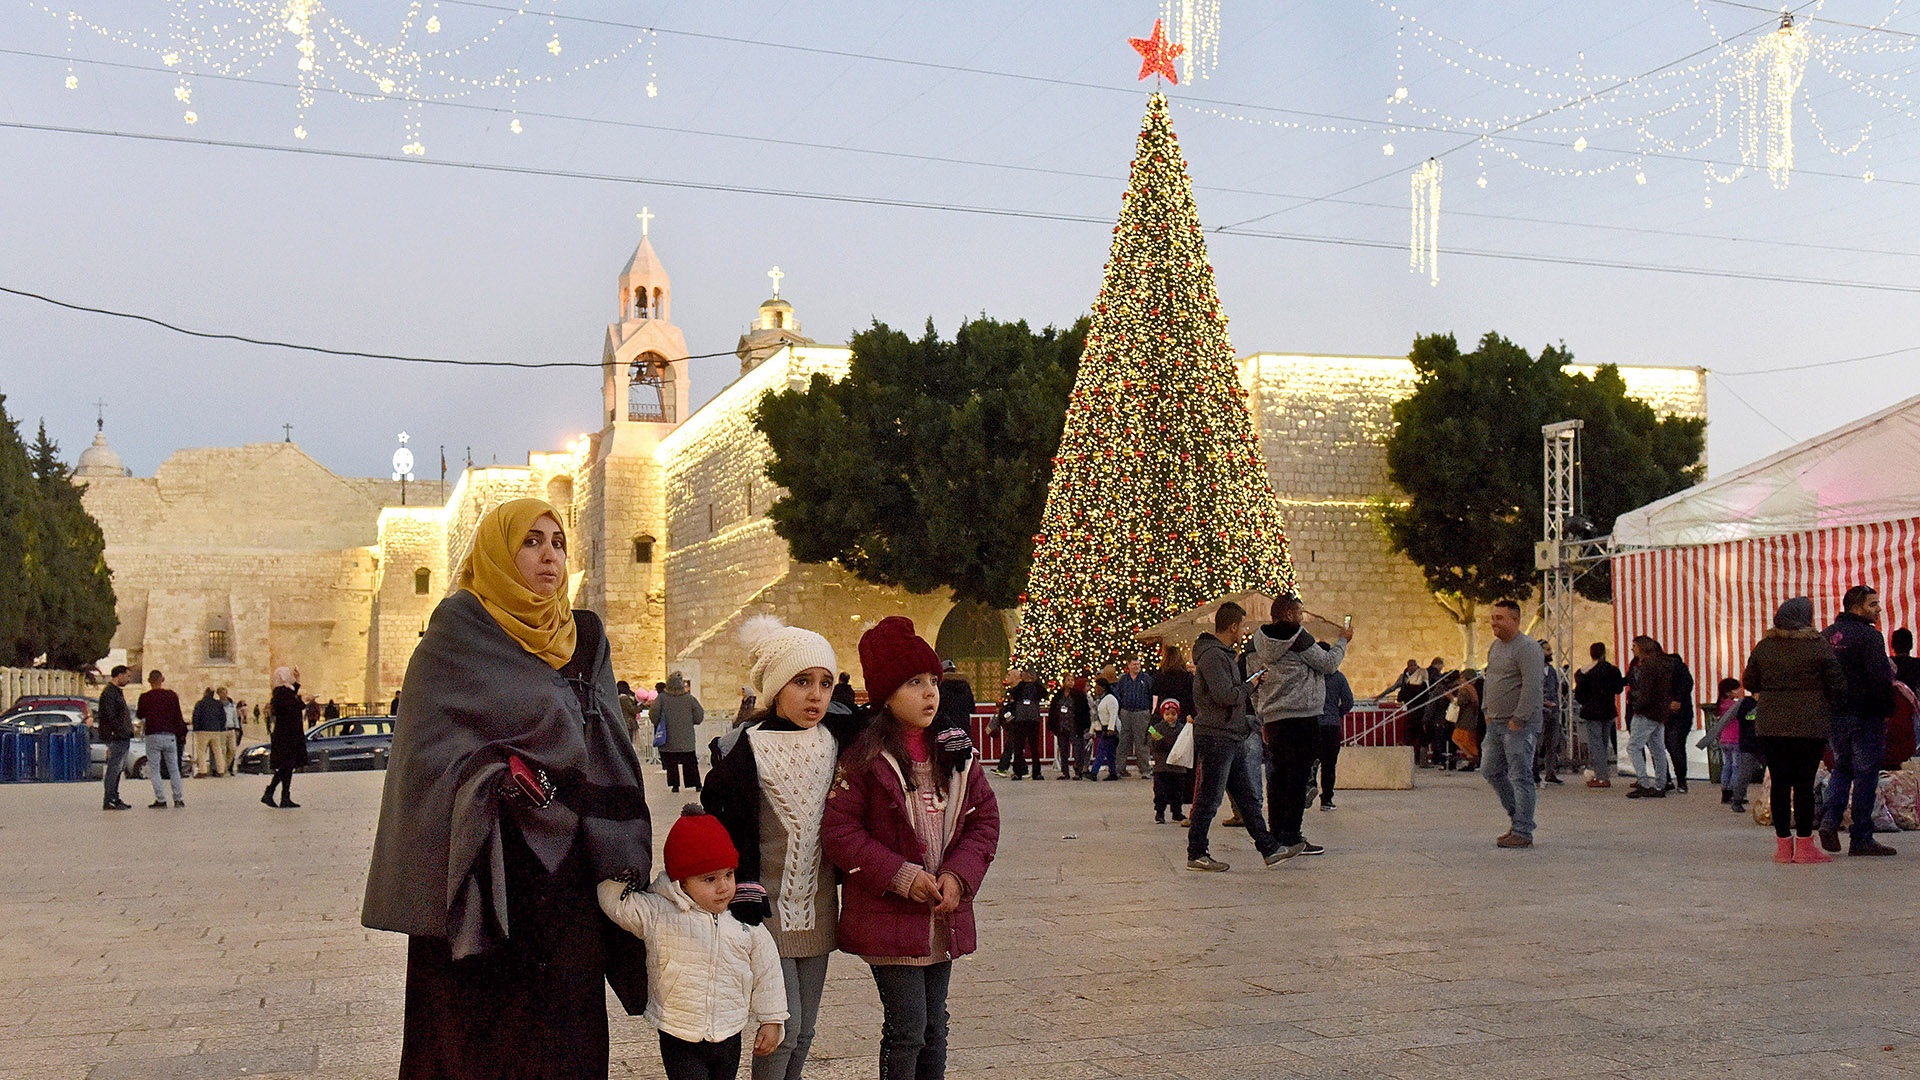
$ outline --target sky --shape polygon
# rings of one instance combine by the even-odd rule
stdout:
[[[519,463],[597,426],[600,348],[645,205],[691,353],[692,398],[704,402],[739,372],[731,350],[769,288],[774,265],[809,337],[835,343],[875,321],[948,333],[971,315],[1064,325],[1091,306],[1148,92],[1127,39],[1148,34],[1159,8],[1148,1],[776,3],[571,0],[518,15],[483,0],[419,4],[403,40],[404,3],[349,0],[312,9],[317,90],[303,110],[291,13],[309,0],[75,0],[75,7],[0,0],[0,286],[220,333],[358,351],[471,361],[570,362],[588,366],[538,371],[408,364],[208,340],[0,293],[0,392],[28,438],[41,419],[70,459],[88,444],[102,400],[110,440],[136,474],[148,475],[176,448],[293,439],[339,474],[385,475],[398,431],[410,433],[421,480],[461,461]],[[1732,178],[1742,154],[1741,78],[1779,17],[1742,2],[1220,1],[1217,67],[1169,93],[1236,350],[1399,356],[1420,333],[1503,334],[1533,349],[1563,341],[1580,361],[1710,368],[1709,466],[1718,475],[1919,392],[1919,124],[1897,81],[1920,61],[1920,19],[1887,0],[1795,4],[1809,59],[1790,113],[1795,166],[1774,183],[1763,168]],[[1411,175],[1429,155],[1441,163],[1438,283],[1409,269]],[[456,53],[402,65],[351,44],[353,37]]]

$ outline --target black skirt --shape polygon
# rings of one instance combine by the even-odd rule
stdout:
[[[410,936],[400,1080],[576,1080],[609,1076],[608,1018],[605,991],[606,956],[595,882],[578,843],[553,874],[547,874],[508,816],[503,816],[509,940],[506,944],[482,955],[454,961],[446,939]]]

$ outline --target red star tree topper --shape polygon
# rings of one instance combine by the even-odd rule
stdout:
[[[1179,85],[1173,61],[1185,53],[1185,46],[1169,42],[1164,33],[1161,19],[1156,19],[1151,36],[1145,39],[1129,38],[1130,44],[1143,57],[1138,79],[1143,80],[1151,74],[1159,75],[1174,85]]]
[[[1156,92],[1150,99],[1065,422],[1034,553],[1014,663],[1049,681],[1090,673],[1140,652],[1134,633],[1201,604],[1250,590],[1273,595],[1292,590],[1295,579],[1282,517],[1242,389],[1186,169],[1168,118],[1166,97]]]

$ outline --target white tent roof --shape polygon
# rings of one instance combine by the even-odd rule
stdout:
[[[1726,542],[1916,517],[1920,517],[1920,397],[1915,397],[1750,465],[1620,516],[1612,532],[1616,549],[1672,547]]]

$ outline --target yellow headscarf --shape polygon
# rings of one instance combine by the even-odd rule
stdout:
[[[543,515],[561,523],[561,516],[544,500],[525,498],[506,502],[489,511],[476,526],[473,545],[460,570],[459,586],[475,594],[492,617],[521,646],[556,669],[566,666],[576,647],[576,631],[564,582],[552,597],[543,598],[528,587],[513,560],[532,525]]]

